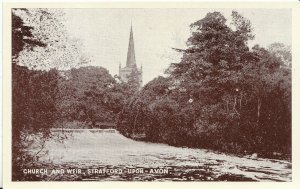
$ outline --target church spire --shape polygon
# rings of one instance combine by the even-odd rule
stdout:
[[[130,33],[129,42],[127,56],[126,67],[136,67],[135,53],[134,46],[133,32],[132,28],[132,24],[131,22],[131,26]]]

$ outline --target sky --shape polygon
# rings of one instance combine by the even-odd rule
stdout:
[[[132,22],[135,47],[136,62],[138,67],[143,66],[143,85],[159,75],[163,75],[166,68],[172,63],[176,63],[180,61],[181,54],[175,51],[171,48],[186,48],[186,41],[191,34],[189,26],[192,23],[205,17],[208,12],[219,11],[228,19],[228,24],[230,24],[230,17],[232,9],[65,9],[66,17],[66,27],[71,37],[78,38],[82,43],[82,48],[85,55],[91,59],[90,65],[106,67],[112,75],[118,74],[120,62],[123,68],[126,64],[126,60],[129,38],[130,26]],[[265,47],[275,42],[280,42],[288,45],[292,45],[292,14],[290,9],[234,9],[236,10],[251,21],[255,36],[254,40],[249,42],[250,47],[256,44]]]

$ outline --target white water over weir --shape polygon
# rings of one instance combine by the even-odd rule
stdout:
[[[88,131],[94,133],[114,133],[119,132],[115,129],[73,129],[57,128],[53,128],[49,130],[53,133],[56,132],[62,133],[60,132],[79,133],[86,132]]]

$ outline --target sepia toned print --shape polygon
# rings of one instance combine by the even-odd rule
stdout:
[[[291,9],[112,9],[64,9],[42,8],[19,8],[12,11],[12,181],[292,181],[291,136],[291,71],[292,65],[291,32]],[[271,18],[280,13],[281,17],[275,20]]]

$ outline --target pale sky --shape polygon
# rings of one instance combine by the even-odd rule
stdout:
[[[164,73],[165,69],[173,62],[179,62],[181,55],[170,48],[185,48],[186,41],[190,35],[190,24],[205,17],[208,12],[219,11],[223,13],[226,18],[230,19],[231,9],[65,9],[66,15],[66,25],[68,30],[73,37],[79,38],[82,42],[84,51],[92,61],[91,65],[106,67],[112,75],[118,74],[119,62],[124,67],[126,63],[130,27],[132,21],[135,46],[136,59],[138,67],[143,66],[143,84]],[[254,29],[255,40],[250,42],[249,45],[259,44],[264,47],[274,42],[280,42],[288,45],[292,45],[292,15],[290,9],[234,9],[250,20]]]

